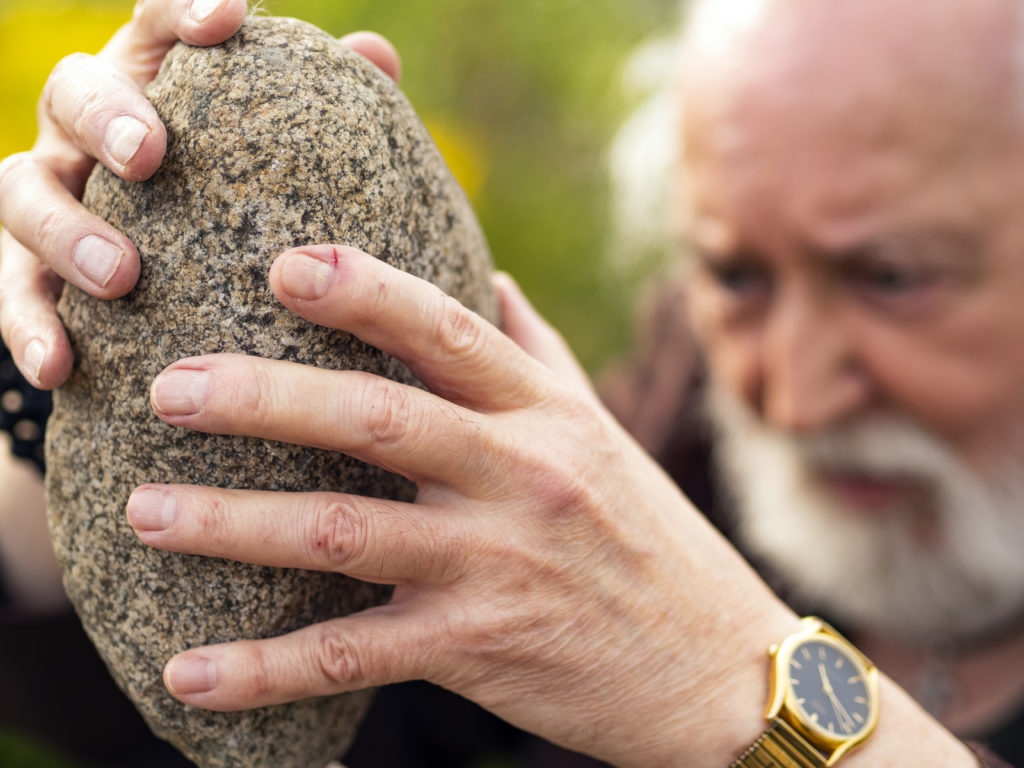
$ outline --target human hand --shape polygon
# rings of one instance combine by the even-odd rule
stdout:
[[[21,371],[32,384],[46,390],[60,385],[69,376],[73,362],[69,341],[55,310],[65,280],[100,299],[123,297],[136,283],[140,269],[139,254],[129,239],[79,204],[85,184],[97,160],[126,181],[147,180],[160,167],[166,148],[166,131],[142,89],[153,79],[166,53],[179,40],[198,46],[215,45],[231,37],[240,27],[246,12],[246,0],[139,0],[132,18],[96,56],[77,53],[62,60],[50,75],[38,107],[38,137],[32,150],[9,157],[0,166],[0,277],[0,332]],[[391,44],[373,33],[354,33],[341,41],[366,57],[395,80],[399,77],[400,62]]]
[[[351,249],[322,246],[294,250],[277,259],[270,273],[271,288],[285,305],[312,322],[348,331],[404,361],[430,392],[353,371],[328,371],[282,362],[226,354],[187,359],[168,367],[152,384],[153,409],[168,423],[207,432],[254,436],[336,450],[405,475],[419,486],[415,504],[324,493],[294,494],[155,485],[138,488],[128,503],[128,517],[144,543],[162,548],[277,566],[326,570],[397,586],[390,604],[267,640],[237,642],[188,651],[169,661],[164,678],[172,693],[190,705],[220,710],[242,709],[410,679],[427,679],[466,696],[520,727],[622,766],[725,765],[763,730],[766,647],[798,626],[794,618],[603,409],[561,339],[536,315],[509,281],[499,282],[508,337],[428,284]]]
[[[7,435],[0,431],[0,497],[0,583],[15,605],[32,613],[41,614],[66,610],[67,600],[62,587],[60,568],[54,555],[47,530],[42,477],[34,466],[13,456]]]

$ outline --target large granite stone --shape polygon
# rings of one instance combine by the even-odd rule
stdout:
[[[389,591],[329,574],[268,568],[157,551],[141,545],[124,518],[125,503],[134,487],[145,482],[195,483],[234,488],[340,491],[409,500],[415,491],[407,481],[339,455],[264,441],[198,434],[162,423],[151,412],[147,390],[163,367],[185,356],[219,352],[247,353],[337,369],[358,368],[403,381],[413,381],[405,366],[345,334],[314,326],[285,311],[266,286],[273,257],[294,245],[330,242],[350,244],[433,282],[486,316],[495,317],[486,244],[467,201],[408,102],[384,75],[324,32],[292,19],[250,18],[235,38],[209,50],[178,45],[147,92],[168,128],[168,154],[160,171],[146,184],[128,184],[99,168],[89,182],[84,201],[137,243],[144,265],[138,287],[125,299],[103,303],[69,287],[59,307],[74,344],[77,366],[69,383],[57,392],[47,440],[48,500],[51,527],[71,600],[113,675],[158,735],[169,740],[197,764],[208,768],[321,768],[346,750],[370,696],[363,692],[238,713],[215,713],[187,707],[167,694],[160,677],[169,656],[188,647],[243,638],[272,636],[385,601]]]

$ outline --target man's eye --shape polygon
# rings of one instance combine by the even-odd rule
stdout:
[[[864,265],[854,270],[852,276],[862,288],[879,296],[897,296],[911,292],[927,286],[930,282],[928,276],[920,270],[890,265]]]
[[[744,263],[721,263],[705,262],[710,275],[720,287],[739,298],[752,298],[764,292],[769,286],[769,279],[764,270],[756,265]]]

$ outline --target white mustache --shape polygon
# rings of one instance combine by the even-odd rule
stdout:
[[[1001,466],[988,468],[984,475],[968,465],[944,443],[907,418],[894,414],[876,414],[809,436],[791,436],[763,425],[744,403],[725,392],[715,390],[709,398],[712,419],[720,435],[718,456],[740,512],[741,536],[750,548],[787,578],[797,592],[852,622],[916,636],[965,636],[989,630],[1024,612],[1024,459],[1007,450]],[[833,469],[872,477],[913,479],[927,492],[900,502],[900,514],[869,518],[845,513],[838,500],[825,492],[817,473]],[[923,522],[935,530],[925,543],[911,525]]]
[[[896,415],[882,414],[863,417],[855,422],[808,436],[791,437],[776,435],[775,439],[788,442],[801,461],[808,466],[843,470],[871,476],[909,478],[925,480],[939,478],[959,462],[944,445],[910,419]]]

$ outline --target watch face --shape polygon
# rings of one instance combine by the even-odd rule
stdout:
[[[852,655],[841,645],[826,637],[818,637],[801,643],[793,651],[788,662],[791,707],[799,712],[804,725],[811,733],[831,741],[841,741],[862,735],[872,722],[872,702],[868,684],[867,671],[859,659]]]

